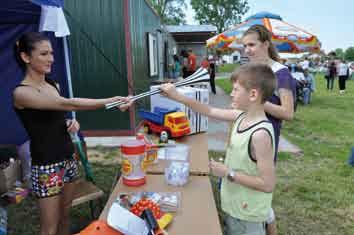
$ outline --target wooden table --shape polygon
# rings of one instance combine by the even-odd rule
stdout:
[[[106,221],[109,210],[119,193],[144,191],[165,192],[181,192],[181,206],[178,211],[174,214],[174,218],[172,223],[166,229],[169,235],[194,235],[198,234],[209,235],[222,235],[221,229],[212,191],[211,184],[208,177],[204,176],[191,176],[189,181],[184,187],[176,187],[167,185],[164,180],[164,177],[160,175],[147,175],[147,182],[144,186],[138,187],[128,187],[122,184],[122,177],[117,183],[103,211],[100,216],[100,219]]]
[[[208,136],[206,132],[197,134],[186,136],[176,141],[177,143],[181,143],[189,145],[191,150],[190,157],[190,175],[209,175],[209,169],[208,165],[209,161],[208,154]],[[147,174],[164,174],[164,170],[167,166],[167,161],[159,159],[159,162],[150,166],[147,170]]]

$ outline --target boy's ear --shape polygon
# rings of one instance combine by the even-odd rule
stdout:
[[[269,48],[270,44],[270,42],[269,41],[265,41],[264,43],[265,47]]]
[[[260,94],[258,90],[256,89],[251,89],[249,94],[251,95],[249,96],[251,101],[256,101],[258,98]]]

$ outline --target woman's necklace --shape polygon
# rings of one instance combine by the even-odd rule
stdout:
[[[32,80],[30,76],[28,80],[30,80],[26,82],[28,82],[27,86],[28,85],[35,89],[39,92],[41,92],[41,90],[43,90],[46,84],[46,82],[44,81],[40,81],[38,82],[33,79]]]

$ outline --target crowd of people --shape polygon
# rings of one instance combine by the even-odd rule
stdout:
[[[340,94],[341,94],[345,93],[346,87],[346,80],[349,79],[350,75],[350,69],[348,65],[345,60],[341,59],[342,60],[336,60],[328,61],[328,62],[324,64],[324,69],[325,77],[327,81],[327,90],[328,90],[332,91],[335,78],[338,77],[338,86]]]
[[[296,85],[297,95],[296,97],[297,101],[301,102],[305,105],[310,103],[312,98],[312,94],[316,89],[314,74],[318,72],[324,73],[324,77],[326,80],[326,86],[328,91],[332,91],[334,87],[334,82],[337,77],[338,79],[338,83],[339,93],[341,94],[345,93],[346,87],[346,82],[350,77],[350,67],[345,60],[341,59],[331,59],[326,61],[322,63],[319,61],[314,62],[305,57],[304,59],[297,62],[290,63],[283,61],[284,64],[286,64],[291,72],[292,77],[296,80]]]
[[[296,80],[296,99],[301,102],[305,105],[309,104],[311,101],[311,94],[316,91],[315,90],[315,80],[313,75],[310,71],[310,65],[309,67],[307,63],[301,63],[297,64],[292,64],[288,67],[291,72],[292,77]],[[302,62],[306,62],[306,59],[305,61]]]

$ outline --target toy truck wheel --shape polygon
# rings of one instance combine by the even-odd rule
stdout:
[[[160,142],[163,143],[168,143],[168,139],[170,138],[170,133],[167,131],[162,131],[160,134]]]
[[[151,134],[152,133],[150,127],[148,125],[144,125],[143,129],[144,131],[144,133]]]

